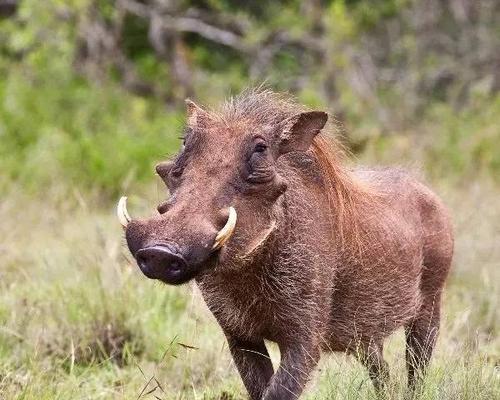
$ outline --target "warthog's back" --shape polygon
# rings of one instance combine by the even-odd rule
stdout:
[[[361,169],[354,171],[357,177],[380,194],[379,199],[361,220],[361,230],[363,237],[363,247],[358,255],[346,255],[336,274],[335,290],[333,295],[330,340],[328,344],[335,350],[343,349],[360,339],[370,340],[384,337],[414,318],[418,312],[425,297],[431,292],[441,290],[448,271],[452,252],[452,234],[446,210],[436,195],[408,173],[399,169],[386,168],[373,170]]]

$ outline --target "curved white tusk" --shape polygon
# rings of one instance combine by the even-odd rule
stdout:
[[[124,229],[125,228],[126,228],[128,224],[131,220],[131,218],[128,213],[127,208],[126,201],[127,203],[127,197],[124,196],[120,198],[120,199],[117,206],[117,215],[120,222]]]
[[[229,239],[233,233],[235,228],[237,219],[237,215],[236,211],[233,207],[229,207],[229,215],[227,221],[225,225],[218,233],[215,239],[215,242],[211,250],[216,250],[221,248]]]

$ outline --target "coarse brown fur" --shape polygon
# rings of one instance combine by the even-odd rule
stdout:
[[[247,91],[225,103],[220,110],[206,111],[188,102],[188,128],[185,149],[174,162],[160,165],[157,169],[171,190],[172,198],[159,207],[160,215],[144,221],[132,221],[127,229],[127,239],[132,253],[159,244],[164,245],[184,262],[186,271],[181,280],[172,281],[168,275],[156,277],[170,283],[181,283],[194,277],[207,304],[225,333],[236,365],[252,399],[293,399],[300,395],[323,351],[350,352],[366,365],[376,388],[381,388],[388,371],[381,353],[384,339],[401,326],[406,328],[410,387],[423,371],[430,358],[439,327],[441,293],[451,264],[453,241],[449,217],[440,200],[428,188],[404,171],[390,168],[348,170],[341,146],[329,136],[325,113],[308,111],[289,97],[258,89]],[[234,235],[220,251],[210,252],[210,246],[228,216],[222,210],[233,205],[239,214]],[[277,342],[281,353],[280,367],[274,372],[264,344],[264,339]],[[256,142],[262,146],[252,152]]]

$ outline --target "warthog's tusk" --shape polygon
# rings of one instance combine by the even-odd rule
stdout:
[[[229,215],[227,221],[225,225],[218,233],[215,239],[215,242],[212,248],[214,250],[220,249],[227,241],[231,236],[235,228],[236,223],[237,219],[237,215],[236,211],[233,207],[229,207]]]
[[[128,224],[131,220],[131,218],[128,213],[126,203],[128,198],[124,196],[120,198],[120,199],[117,206],[117,215],[120,222],[124,229],[125,228],[126,228]]]

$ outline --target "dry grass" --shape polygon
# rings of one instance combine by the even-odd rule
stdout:
[[[245,399],[244,391],[231,361],[222,334],[192,287],[166,287],[148,280],[141,275],[127,253],[112,207],[96,207],[92,200],[76,194],[70,198],[48,193],[45,199],[34,199],[14,190],[0,203],[0,252],[2,263],[0,271],[0,398],[11,399],[207,399]],[[457,234],[455,265],[446,291],[443,327],[431,369],[420,397],[424,399],[500,399],[500,340],[499,336],[500,258],[500,189],[489,184],[477,185],[464,188],[441,188],[441,193],[453,210]],[[334,355],[323,360],[316,378],[306,394],[307,398],[358,399],[375,398],[365,370],[351,359],[342,355]],[[403,337],[399,333],[389,341],[386,351],[392,375],[387,398],[402,399],[405,379]],[[136,203],[135,207],[146,214],[153,204]]]

